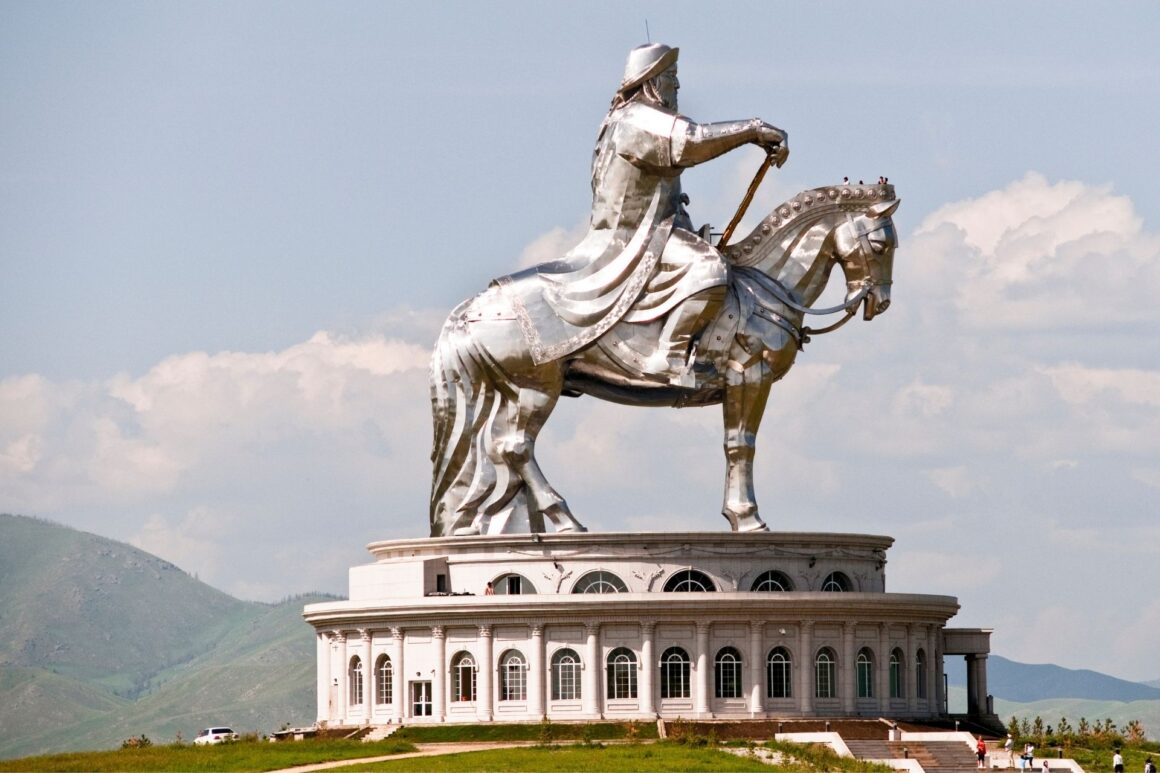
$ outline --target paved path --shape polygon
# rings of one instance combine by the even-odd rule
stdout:
[[[484,742],[415,744],[418,751],[398,754],[346,759],[287,768],[271,773],[309,773],[354,765],[374,763],[392,760],[398,760],[486,750],[535,746],[535,742],[525,741],[521,742]]]

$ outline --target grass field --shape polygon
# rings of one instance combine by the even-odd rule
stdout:
[[[642,745],[583,746],[540,747],[492,750],[394,761],[344,768],[344,771],[435,771],[449,773],[491,771],[540,773],[551,773],[583,771],[587,773],[644,773],[678,771],[763,771],[767,773],[775,769],[757,760],[740,757],[716,749],[662,743]]]
[[[106,771],[155,771],[159,773],[194,771],[266,771],[333,760],[369,757],[413,751],[414,747],[408,742],[389,739],[375,744],[341,740],[273,743],[263,742],[244,742],[214,746],[162,745],[111,751],[67,753],[0,761],[0,773],[11,771],[50,771],[62,773],[102,773]]]
[[[564,723],[541,722],[521,724],[497,724],[406,726],[395,732],[390,738],[419,743],[494,741],[531,741],[544,744],[567,740],[601,741],[610,740],[646,740],[658,738],[656,722],[620,722]]]

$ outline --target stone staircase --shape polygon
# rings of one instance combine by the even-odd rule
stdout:
[[[388,725],[376,725],[360,739],[364,742],[374,742],[383,740],[391,735],[403,725],[392,724]]]
[[[846,740],[847,747],[857,759],[901,759],[907,757],[916,761],[928,773],[966,773],[978,770],[975,754],[965,743],[954,741],[888,741],[866,740]]]

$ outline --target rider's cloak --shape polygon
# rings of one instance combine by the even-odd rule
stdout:
[[[508,297],[536,364],[558,359],[587,346],[619,321],[646,322],[657,319],[691,295],[727,283],[727,267],[719,252],[695,233],[682,203],[680,176],[683,168],[675,162],[693,123],[673,111],[635,101],[612,110],[599,130],[592,166],[592,210],[586,237],[562,258],[495,280],[493,287]]]

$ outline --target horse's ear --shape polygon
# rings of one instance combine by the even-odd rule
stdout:
[[[901,202],[900,198],[890,202],[883,202],[871,205],[868,210],[869,214],[879,218],[891,217],[895,213]]]

